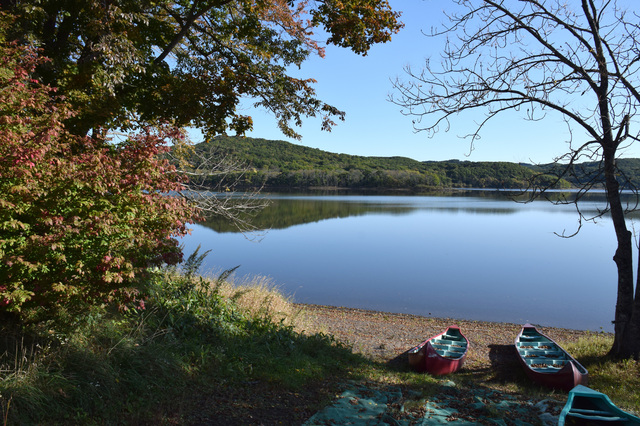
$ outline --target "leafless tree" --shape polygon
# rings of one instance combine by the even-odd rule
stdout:
[[[254,187],[250,190],[241,192],[236,190],[250,171],[249,167],[229,154],[212,145],[208,149],[197,151],[188,146],[189,153],[169,154],[173,164],[177,165],[178,172],[188,176],[188,182],[185,190],[179,195],[188,199],[199,207],[205,216],[222,218],[232,224],[246,236],[256,237],[258,229],[252,224],[251,218],[269,204],[268,200],[260,195],[261,187]]]
[[[429,35],[448,37],[440,63],[428,62],[419,73],[407,68],[408,82],[397,81],[395,85],[399,94],[391,100],[402,106],[405,114],[414,116],[415,129],[433,134],[440,130],[447,130],[455,116],[465,111],[482,110],[485,114],[470,137],[472,146],[487,123],[509,111],[518,111],[526,120],[542,120],[547,115],[558,114],[563,117],[571,133],[569,152],[555,161],[563,167],[559,177],[572,172],[581,160],[599,161],[600,171],[584,182],[583,191],[595,184],[604,185],[618,244],[614,257],[618,275],[618,291],[614,325],[615,339],[611,355],[640,358],[640,280],[634,284],[632,233],[627,229],[625,208],[621,199],[622,184],[616,168],[616,156],[639,138],[637,113],[640,106],[640,21],[636,2],[627,2],[634,10],[623,10],[615,0],[585,0],[568,2],[559,0],[456,0],[460,11],[448,15],[450,22],[444,29],[434,31]]]

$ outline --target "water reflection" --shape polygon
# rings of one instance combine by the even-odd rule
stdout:
[[[578,228],[578,215],[572,205],[556,206],[544,201],[523,204],[512,201],[507,194],[472,192],[468,194],[443,194],[431,196],[268,195],[273,204],[255,219],[259,227],[269,230],[260,242],[254,242],[220,224],[195,225],[193,234],[183,240],[187,255],[199,245],[213,253],[206,259],[208,269],[225,269],[241,264],[239,274],[269,276],[298,302],[323,304],[446,317],[521,323],[529,321],[540,324],[582,329],[611,330],[616,291],[616,270],[612,258],[616,244],[611,222],[607,217],[585,225],[575,238],[561,239],[555,234],[572,233]],[[606,205],[603,194],[595,194],[580,204],[583,211],[595,214]]]
[[[251,223],[260,230],[273,229],[283,229],[302,224],[312,223],[324,220],[379,213],[380,214],[407,214],[415,209],[411,206],[404,206],[398,205],[361,202],[346,202],[338,200],[308,198],[304,197],[286,198],[270,197],[270,203],[267,207],[251,218]],[[200,224],[219,232],[238,232],[240,231],[227,221],[219,219],[208,219]]]
[[[575,211],[576,207],[571,204],[566,205],[553,203],[570,202],[575,199],[576,192],[550,192],[544,195],[547,201],[536,201],[530,204],[531,197],[529,193],[515,192],[478,190],[454,192],[429,196],[339,195],[322,194],[308,195],[295,195],[269,194],[264,196],[271,201],[268,206],[251,218],[251,222],[258,230],[285,229],[293,226],[317,222],[324,220],[376,214],[393,215],[404,215],[413,213],[419,210],[444,212],[453,214],[464,213],[475,214],[510,215],[527,208],[540,209],[551,212],[560,209],[568,209]],[[605,193],[598,192],[584,195],[579,204],[580,210],[587,218],[598,216],[606,206]],[[219,218],[209,218],[200,224],[220,233],[240,231],[226,220]],[[633,204],[636,197],[629,196],[627,202]],[[638,217],[638,212],[631,216]]]

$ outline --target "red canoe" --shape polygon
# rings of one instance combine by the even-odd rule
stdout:
[[[419,372],[427,372],[436,375],[450,374],[460,369],[463,365],[469,347],[469,343],[466,337],[461,333],[460,328],[456,325],[451,325],[446,331],[431,338],[410,349],[408,353],[410,366]]]
[[[551,339],[540,332],[531,324],[525,324],[515,340],[515,347],[518,353],[520,361],[528,377],[535,382],[548,387],[569,391],[579,384],[586,385],[588,378],[588,371],[561,347]]]

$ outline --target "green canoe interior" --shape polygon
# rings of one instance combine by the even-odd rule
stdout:
[[[525,329],[523,333],[519,337],[516,343],[517,348],[521,356],[529,367],[538,372],[556,372],[563,368],[570,359],[567,355],[559,346],[549,339],[534,330]]]
[[[454,359],[461,358],[465,353],[468,345],[466,339],[456,330],[450,330],[446,333],[429,341],[438,354],[446,358]]]
[[[564,419],[564,425],[602,424],[611,425],[615,424],[626,425],[636,425],[640,424],[640,419],[618,408],[606,395],[583,386],[578,386],[571,391],[569,399],[561,414],[561,420]]]

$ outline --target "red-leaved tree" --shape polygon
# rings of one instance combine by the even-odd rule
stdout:
[[[63,100],[55,95],[55,91],[30,77],[40,60],[34,50],[3,42],[0,48],[0,311],[19,313],[24,318],[40,313],[48,316],[61,308],[75,312],[96,304],[120,302],[137,298],[139,279],[149,267],[163,263],[174,264],[181,260],[182,254],[174,237],[187,233],[185,225],[197,217],[198,210],[185,200],[170,194],[183,188],[181,178],[167,162],[158,156],[167,149],[167,142],[181,138],[180,132],[169,126],[147,129],[121,143],[71,135],[61,123],[73,114]]]

